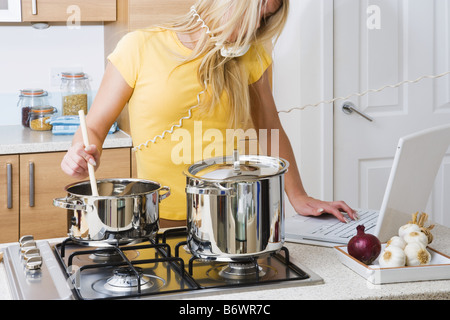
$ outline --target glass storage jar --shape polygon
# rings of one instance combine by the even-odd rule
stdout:
[[[51,117],[57,113],[57,109],[53,107],[49,106],[40,106],[42,107],[31,108],[29,115],[29,121],[30,129],[37,131],[47,131],[52,130],[52,126],[49,122]]]
[[[71,115],[78,115],[79,110],[84,110],[86,115],[88,111],[88,102],[89,86],[88,79],[85,73],[80,72],[76,73],[66,72],[62,72],[61,83],[62,105],[62,116]]]
[[[21,122],[24,127],[29,127],[29,113],[32,107],[39,107],[48,105],[48,93],[42,89],[25,89],[20,91],[19,99],[18,103],[18,107],[21,108]]]

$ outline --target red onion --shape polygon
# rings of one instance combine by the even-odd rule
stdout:
[[[381,243],[379,239],[375,236],[370,234],[365,234],[365,228],[362,224],[357,227],[357,235],[350,239],[348,243],[347,249],[349,254],[356,259],[369,266],[379,255],[381,251]]]

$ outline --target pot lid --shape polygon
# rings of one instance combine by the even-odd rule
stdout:
[[[196,163],[188,168],[189,169],[185,172],[185,176],[201,179],[216,181],[226,181],[249,180],[265,178],[285,173],[289,166],[288,162],[280,158],[276,158],[264,156],[252,155],[241,155],[239,158],[239,163],[235,163],[233,157],[222,157],[210,159]]]

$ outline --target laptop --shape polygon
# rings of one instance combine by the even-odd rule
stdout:
[[[410,221],[413,213],[425,211],[435,180],[443,159],[450,145],[450,125],[445,125],[426,130],[400,138],[381,208],[376,210],[370,209],[357,209],[360,219],[346,224],[339,221],[332,215],[326,214],[319,217],[306,217],[295,214],[286,217],[285,224],[285,241],[292,242],[310,244],[330,247],[345,244],[356,234],[356,227],[362,224],[366,227],[366,232],[376,235],[382,243],[387,241],[393,236],[397,235],[399,227]]]

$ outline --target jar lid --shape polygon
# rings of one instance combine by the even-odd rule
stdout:
[[[51,106],[40,106],[38,107],[32,107],[30,111],[31,113],[36,114],[40,114],[38,113],[44,114],[48,114],[55,113],[57,109]]]
[[[86,77],[85,73],[81,72],[62,72],[62,77],[63,79],[78,80],[86,79]]]
[[[255,155],[241,155],[239,158],[239,163],[235,163],[233,157],[222,157],[210,159],[196,163],[188,168],[184,173],[188,177],[211,181],[242,181],[266,178],[284,173],[287,171],[289,164],[285,159]]]
[[[20,91],[20,96],[23,97],[38,97],[47,96],[48,94],[47,92],[42,89],[24,89]]]

